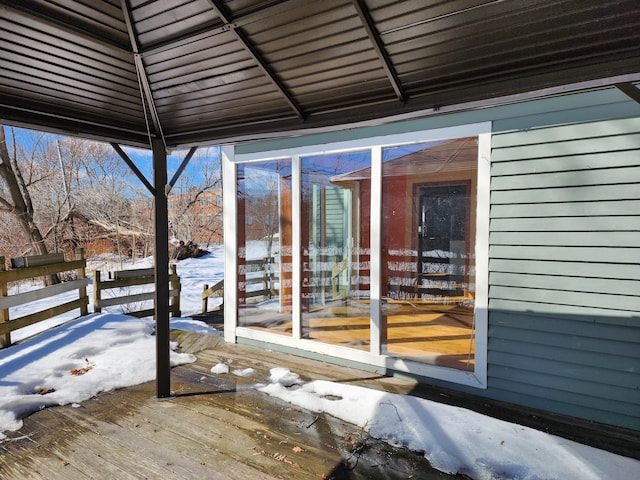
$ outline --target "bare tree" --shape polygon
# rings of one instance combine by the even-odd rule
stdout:
[[[21,227],[16,216],[9,212],[0,209],[0,252],[8,258],[18,257],[25,254],[24,244],[28,242],[20,240],[22,237],[26,238],[22,231]]]
[[[169,198],[169,219],[172,231],[176,238],[187,241],[191,240],[209,243],[212,239],[221,237],[222,224],[221,219],[221,187],[220,164],[212,159],[220,158],[209,148],[198,152],[192,160],[192,166],[188,174],[184,172]]]
[[[6,129],[9,138],[5,138],[5,128],[1,127],[0,133],[0,220],[8,227],[0,235],[0,245],[6,243],[12,247],[3,251],[38,254],[54,251],[71,251],[80,244],[99,252],[106,248],[112,249],[122,258],[135,254],[140,250],[147,254],[152,237],[152,203],[147,192],[135,187],[137,182],[128,167],[110,145],[72,137],[60,138],[48,134],[32,132],[30,138],[24,140],[18,130]],[[220,236],[221,224],[219,216],[211,213],[221,209],[220,166],[211,158],[216,158],[215,152],[206,149],[198,152],[192,160],[192,164],[176,189],[183,192],[174,203],[172,222],[175,231],[186,240],[203,237],[203,232],[211,237]]]
[[[266,189],[261,195],[247,197],[245,206],[247,218],[251,218],[252,227],[248,236],[250,238],[253,236],[250,234],[257,235],[257,239],[262,239],[266,241],[267,257],[271,257],[272,253],[274,240],[280,229],[279,194],[276,179],[266,183]]]
[[[11,213],[18,219],[20,226],[29,239],[34,252],[40,254],[48,254],[43,235],[35,222],[34,215],[34,207],[27,183],[17,162],[17,146],[15,136],[15,131],[11,128],[12,138],[12,156],[9,152],[3,125],[0,129],[0,177],[4,183],[0,197],[0,208],[4,211]]]
[[[282,189],[288,181],[282,177],[279,164],[275,170],[255,168],[251,171],[250,186],[250,191],[244,198],[244,203],[247,240],[261,240],[266,241],[267,257],[271,257],[273,253],[273,244],[277,241],[281,228],[281,207]]]
[[[38,254],[54,251],[71,251],[82,242],[86,246],[101,235],[107,243],[112,242],[121,253],[129,253],[132,231],[137,232],[136,228],[127,225],[129,221],[130,201],[128,179],[129,171],[127,167],[109,145],[76,138],[55,139],[52,135],[32,132],[29,139],[19,139],[14,129],[10,129],[11,137],[7,140],[4,127],[0,131],[0,212],[5,212],[17,221],[25,238],[22,250]],[[13,231],[13,243],[20,236]]]
[[[10,155],[3,125],[0,131],[0,178],[3,183],[0,187],[0,210],[11,213],[18,222],[21,229],[29,241],[32,253],[43,255],[49,253],[44,238],[35,220],[34,204],[28,187],[36,183],[38,179],[32,175],[34,169],[28,169],[27,176],[25,176],[18,162],[18,150],[15,135],[15,130],[11,128],[12,140],[12,151]],[[56,275],[47,276],[45,280],[47,284],[59,283],[59,279]]]
[[[122,260],[134,252],[141,238],[146,242],[148,231],[145,226],[136,224],[138,217],[132,214],[132,206],[138,193],[131,187],[129,170],[110,145],[74,138],[64,138],[59,146],[61,169],[69,194],[66,199],[66,208],[70,213],[69,224],[70,228],[74,218],[80,218],[87,224],[97,228],[86,230],[92,232],[100,231],[99,235],[113,243],[116,252]],[[90,242],[94,238],[85,238],[84,242]]]

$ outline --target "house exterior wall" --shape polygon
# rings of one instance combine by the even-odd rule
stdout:
[[[393,134],[470,124],[474,122],[492,122],[491,155],[488,348],[486,390],[481,390],[428,378],[423,381],[500,400],[640,431],[640,106],[612,87],[600,90],[461,113],[429,117],[343,131],[239,145],[235,153],[251,153]]]
[[[488,364],[488,389],[493,397],[580,417],[640,429],[640,225],[640,118],[636,118],[534,128],[493,134],[492,140]]]

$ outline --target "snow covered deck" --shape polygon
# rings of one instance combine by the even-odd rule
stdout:
[[[318,415],[259,392],[254,388],[255,378],[211,374],[211,365],[232,360],[231,368],[252,368],[268,377],[269,368],[285,365],[307,377],[330,379],[407,393],[414,383],[402,380],[373,376],[368,373],[250,347],[222,343],[220,338],[175,331],[185,351],[197,351],[198,362],[172,369],[172,390],[177,396],[164,400],[154,400],[155,386],[153,382],[105,393],[76,407],[70,406],[47,408],[27,417],[20,431],[7,432],[8,438],[0,444],[0,477],[4,479],[96,479],[100,478],[227,479],[249,480],[270,478],[281,479],[364,478],[463,478],[432,471],[424,457],[368,438],[357,428],[324,414]]]
[[[615,432],[595,431],[586,424],[568,423],[539,416],[539,412],[509,410],[496,403],[432,388],[404,379],[392,378],[254,347],[224,343],[220,337],[173,330],[172,336],[186,353],[197,353],[197,362],[172,368],[172,398],[156,400],[154,382],[104,393],[81,404],[47,408],[27,417],[19,430],[6,432],[7,438],[0,442],[0,478],[5,479],[157,479],[354,479],[358,478],[403,479],[469,478],[461,475],[454,476],[433,470],[421,454],[393,447],[370,437],[359,428],[327,414],[314,413],[256,389],[256,379],[268,378],[271,368],[283,367],[297,373],[304,379],[331,380],[342,386],[355,385],[393,393],[411,394],[477,410],[511,421],[609,449],[630,457],[638,456],[638,438],[615,437]],[[253,368],[251,376],[214,374],[211,365],[228,364],[235,372]]]

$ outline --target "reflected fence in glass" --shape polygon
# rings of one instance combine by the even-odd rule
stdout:
[[[478,142],[476,137],[394,147],[383,149],[382,276],[382,350],[384,354],[465,370],[474,370],[475,226]]]
[[[301,161],[302,175],[301,187],[302,257],[302,334],[303,338],[339,345],[368,350],[370,341],[370,279],[369,264],[371,155],[369,150],[304,157]]]
[[[292,335],[292,193],[291,160],[238,165],[237,175],[238,203],[238,326],[263,328],[275,333]]]
[[[478,148],[477,136],[389,147],[375,147],[382,155],[382,211],[372,213],[381,216],[381,252],[371,252],[372,149],[300,157],[300,192],[292,192],[292,160],[255,162],[238,165],[238,325],[291,336],[294,322],[299,322],[300,338],[367,351],[371,344],[371,255],[381,255],[381,268],[379,280],[381,299],[380,345],[382,354],[473,372],[475,364],[475,256]],[[292,255],[295,247],[299,251],[300,297],[294,299]],[[300,245],[293,246],[292,217],[295,212],[300,222]],[[300,318],[292,318],[294,304],[300,307]]]

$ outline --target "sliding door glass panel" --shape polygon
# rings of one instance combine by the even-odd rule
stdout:
[[[370,341],[370,274],[369,270],[370,248],[370,172],[371,156],[369,151],[363,151],[305,157],[301,159],[302,176],[301,229],[302,259],[302,337],[329,343],[368,350]]]
[[[465,370],[474,370],[475,233],[478,143],[477,136],[459,139],[393,147],[383,149],[382,232],[382,349],[385,354]]]
[[[292,327],[292,177],[290,160],[237,165],[238,207],[238,325],[267,330],[274,333],[291,335]]]

